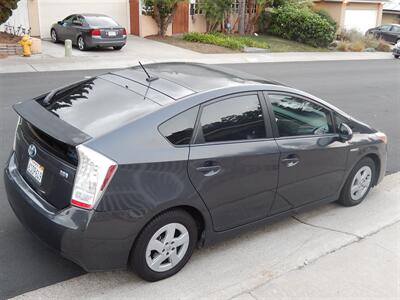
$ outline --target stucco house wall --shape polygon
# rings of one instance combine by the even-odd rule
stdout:
[[[328,12],[333,19],[337,22],[338,26],[338,33],[343,29],[345,29],[349,23],[356,23],[358,21],[353,19],[349,22],[349,15],[353,12],[359,11],[372,12],[369,14],[375,13],[375,19],[370,22],[372,27],[380,25],[382,21],[383,1],[366,0],[362,1],[358,0],[314,0],[314,6],[319,9],[322,9]],[[360,20],[360,24],[361,23],[366,20]],[[347,12],[348,16],[345,16]]]

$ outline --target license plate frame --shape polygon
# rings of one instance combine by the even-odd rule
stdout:
[[[117,32],[115,31],[108,31],[107,34],[108,37],[116,37],[117,36]]]
[[[44,171],[44,167],[37,162],[31,158],[29,158],[26,170],[26,173],[32,178],[40,185],[42,183]]]

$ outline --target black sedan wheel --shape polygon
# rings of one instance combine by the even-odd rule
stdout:
[[[341,193],[341,196],[338,202],[344,206],[354,206],[360,204],[364,200],[373,184],[373,181],[375,177],[375,172],[376,170],[374,161],[370,157],[366,157],[359,161],[356,165],[351,172],[345,184]]]
[[[54,43],[57,43],[59,41],[58,38],[57,34],[55,29],[52,29],[51,32],[51,38]]]
[[[172,210],[161,214],[152,220],[144,229],[136,241],[131,257],[131,265],[137,274],[145,280],[153,282],[169,277],[181,270],[190,258],[192,254],[196,244],[198,234],[196,222],[193,219],[186,211],[180,210]]]
[[[77,41],[78,49],[82,51],[88,50],[87,49],[86,43],[83,37],[81,36],[79,36]]]

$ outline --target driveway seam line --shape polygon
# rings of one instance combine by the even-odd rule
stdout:
[[[311,226],[312,227],[329,231],[340,233],[352,236],[357,238],[358,239],[362,239],[363,237],[356,234],[344,231],[331,228],[323,226],[313,224],[302,220],[298,217],[296,216],[292,216],[293,219],[305,225]]]
[[[31,63],[27,63],[34,71],[35,72],[39,72]]]
[[[252,297],[254,291],[258,288],[271,282],[291,272],[303,269],[304,268],[315,263],[322,258],[328,256],[328,255],[339,251],[349,246],[361,241],[366,238],[376,234],[383,230],[400,223],[400,219],[396,219],[395,221],[388,224],[375,231],[368,234],[362,237],[362,236],[355,235],[351,233],[348,233],[335,230],[332,230],[328,228],[321,228],[315,225],[305,223],[296,218],[297,217],[291,216],[299,222],[312,227],[321,229],[331,231],[342,233],[354,237],[355,239],[349,241],[342,245],[337,248],[328,251],[315,258],[310,260],[306,260],[303,264],[293,268],[281,274],[272,277],[264,282],[257,285],[251,288],[242,291],[242,292],[238,293],[228,299],[232,299],[242,294],[249,293]]]

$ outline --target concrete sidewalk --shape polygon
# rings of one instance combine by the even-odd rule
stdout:
[[[196,252],[186,267],[175,276],[156,283],[147,283],[128,272],[113,272],[88,274],[19,296],[17,299],[126,299],[240,299],[244,300],[265,299],[336,299],[340,298],[353,299],[399,299],[400,257],[399,239],[400,229],[400,172],[386,177],[380,185],[373,189],[365,201],[357,207],[345,208],[332,203],[311,211],[240,236],[236,238]]]
[[[94,69],[121,68],[137,65],[139,60],[146,63],[176,61],[185,62],[194,62],[215,64],[230,63],[251,63],[274,62],[315,61],[340,60],[390,59],[393,59],[391,53],[377,52],[373,53],[365,52],[307,52],[285,53],[244,53],[222,54],[203,54],[163,43],[143,38],[133,36],[129,36],[127,45],[120,51],[115,51],[111,49],[100,49],[91,51],[83,52],[73,48],[73,57],[69,58],[64,58],[64,46],[61,44],[55,44],[49,41],[42,41],[43,54],[35,55],[29,58],[19,57],[9,57],[4,59],[0,59],[0,73],[73,70]]]

